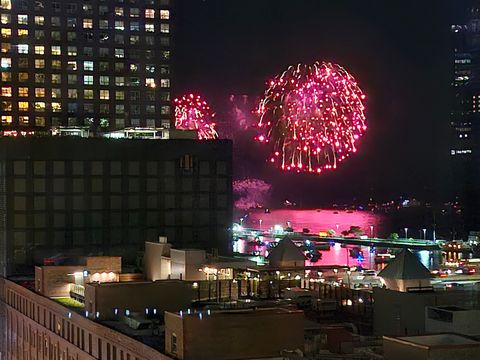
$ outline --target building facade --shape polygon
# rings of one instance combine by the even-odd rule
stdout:
[[[169,127],[171,123],[170,97],[172,16],[170,0],[17,0],[0,0],[0,23],[1,51],[0,55],[1,131],[45,131],[62,126],[77,126],[104,131],[132,127]]]
[[[4,311],[5,318],[1,329],[0,350],[4,359],[44,359],[85,360],[106,359],[129,360],[167,360],[171,358],[151,347],[126,335],[109,328],[61,305],[43,296],[37,294],[13,282],[0,278],[0,310]]]
[[[459,198],[465,209],[465,230],[469,231],[477,229],[480,225],[480,209],[478,205],[480,201],[480,2],[476,1],[473,6],[466,10],[464,18],[457,24],[451,26],[453,42],[453,76],[451,84],[452,92],[452,102],[450,120],[452,131],[452,138],[450,151],[452,162],[454,195]]]
[[[134,263],[138,252],[143,250],[145,240],[156,241],[160,235],[166,235],[174,247],[216,249],[221,253],[231,252],[230,229],[232,221],[232,183],[231,142],[227,140],[208,141],[186,140],[123,140],[89,139],[66,137],[29,138],[5,138],[0,141],[0,274],[6,275],[31,272],[32,266],[54,256],[103,255],[121,256],[129,263]]]

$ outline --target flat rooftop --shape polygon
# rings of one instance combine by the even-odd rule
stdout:
[[[240,315],[253,317],[260,316],[272,315],[291,314],[303,314],[303,311],[294,309],[290,309],[279,307],[271,308],[246,308],[242,309],[222,310],[211,310],[209,309],[201,311],[192,310],[182,311],[174,313],[176,315],[181,317],[192,316],[196,317],[201,316],[219,317],[224,316],[240,316]]]
[[[444,334],[425,335],[419,336],[395,337],[384,337],[390,340],[417,345],[425,346],[430,348],[433,347],[458,346],[469,346],[474,345],[480,347],[480,342],[460,335],[454,334],[446,333]]]

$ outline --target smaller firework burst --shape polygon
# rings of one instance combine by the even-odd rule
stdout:
[[[214,116],[211,112],[210,108],[205,100],[204,100],[198,95],[188,94],[174,100],[175,108],[175,128],[183,130],[198,130],[198,138],[202,140],[218,138],[218,134],[215,129],[215,124],[212,120]]]

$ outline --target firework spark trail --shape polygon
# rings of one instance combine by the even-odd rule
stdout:
[[[258,121],[257,125],[259,132],[255,139],[272,147],[270,162],[278,166],[283,170],[300,172],[319,173],[325,170],[336,169],[338,165],[357,150],[356,144],[366,130],[365,107],[363,103],[365,96],[352,76],[343,68],[337,64],[317,62],[311,66],[301,65],[291,66],[279,76],[270,81],[264,95],[256,110]]]
[[[215,129],[216,124],[211,121],[214,116],[211,111],[206,101],[197,95],[190,94],[174,99],[175,109],[175,128],[183,130],[198,130],[198,139],[213,139],[218,138],[218,134]]]

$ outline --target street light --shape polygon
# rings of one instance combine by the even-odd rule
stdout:
[[[264,220],[261,219],[259,219],[259,224],[261,230],[262,222]]]
[[[408,228],[406,227],[404,228],[405,234],[405,239],[408,239]]]
[[[372,225],[370,225],[370,238],[371,238],[375,237],[373,235],[374,226]]]
[[[428,229],[424,228],[422,229],[423,233],[423,239],[426,240],[426,230]]]
[[[241,219],[240,217],[240,225],[242,226],[244,220],[243,216]]]
[[[336,231],[338,237],[339,225],[339,224],[334,225],[336,226]]]

